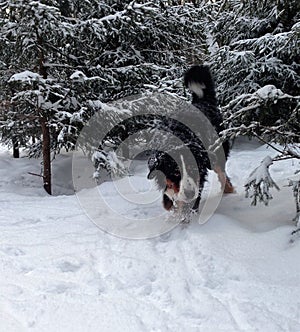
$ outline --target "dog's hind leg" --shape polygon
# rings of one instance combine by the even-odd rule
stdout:
[[[224,172],[220,166],[215,166],[214,170],[216,174],[217,173],[219,181],[220,181],[222,189],[224,192],[225,193],[235,193],[235,189],[225,171],[224,169]]]

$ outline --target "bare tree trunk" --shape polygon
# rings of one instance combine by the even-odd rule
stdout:
[[[13,138],[13,143],[12,141],[13,147],[13,158],[19,158],[20,154],[19,153],[19,148],[18,141],[14,139]]]
[[[44,116],[40,118],[40,123],[42,131],[42,144],[43,166],[43,182],[44,188],[49,195],[52,195],[51,174],[51,159],[50,138],[50,133],[48,125],[47,120]]]
[[[49,195],[52,195],[51,172],[51,147],[50,149],[51,143],[50,132],[47,119],[44,115],[40,115],[40,122],[42,134],[42,145],[43,167],[43,184],[44,188]],[[47,69],[44,64],[45,60],[43,45],[44,43],[43,38],[37,34],[38,39],[37,40],[39,48],[39,74],[45,79],[47,79]]]

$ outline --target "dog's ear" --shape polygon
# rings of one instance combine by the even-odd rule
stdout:
[[[151,170],[148,174],[147,177],[147,179],[152,180],[155,176],[155,170]]]

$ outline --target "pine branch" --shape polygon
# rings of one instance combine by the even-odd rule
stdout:
[[[252,198],[251,205],[255,205],[259,202],[263,202],[266,205],[268,205],[269,201],[273,198],[270,192],[270,188],[274,187],[278,190],[281,190],[278,186],[274,181],[271,176],[269,171],[269,167],[273,164],[273,160],[270,156],[266,156],[261,163],[250,175],[245,186],[246,190],[246,197]]]
[[[39,177],[43,177],[41,178],[45,177],[43,175],[30,172],[27,173],[30,175],[36,176]]]

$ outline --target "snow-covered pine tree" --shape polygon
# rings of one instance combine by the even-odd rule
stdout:
[[[1,74],[0,85],[3,92],[1,96],[5,105],[2,109],[2,117],[1,132],[2,140],[16,141],[21,145],[29,147],[31,155],[43,154],[43,178],[45,190],[51,195],[51,150],[58,151],[63,146],[69,148],[74,145],[78,124],[82,123],[84,117],[77,97],[79,92],[72,89],[70,82],[70,75],[74,66],[78,65],[78,59],[68,51],[68,41],[76,37],[76,32],[73,28],[74,22],[62,16],[58,6],[55,1],[2,1],[0,9],[0,42],[1,46],[0,65]]]
[[[212,27],[214,39],[218,48],[216,53],[212,55],[211,64],[217,75],[219,98],[221,105],[226,105],[234,98],[244,93],[252,93],[267,84],[272,84],[283,91],[291,95],[299,95],[299,6],[299,1],[257,1],[255,7],[249,1],[226,1],[226,10],[221,6],[220,11],[212,18],[217,21]]]
[[[300,23],[299,18],[300,6],[299,1],[274,1],[256,1],[254,6],[250,1],[230,1],[217,1],[217,6],[211,21],[211,29],[215,43],[214,52],[210,58],[211,65],[216,75],[219,98],[228,128],[224,133],[224,137],[236,137],[240,135],[247,135],[251,137],[256,137],[276,150],[279,154],[273,161],[289,158],[300,159],[299,147],[300,137],[300,115],[299,111],[300,91],[300,68],[299,64],[300,54]],[[248,192],[252,189],[253,204],[260,200],[266,203],[273,197],[269,194],[270,183],[274,183],[269,177],[268,169],[271,163],[264,163],[252,174],[246,186]],[[261,178],[261,174],[266,174],[265,179]],[[255,175],[259,176],[254,182]],[[260,172],[263,167],[265,172]]]
[[[105,2],[93,1],[86,2],[86,6],[92,6],[76,14],[82,20],[78,25],[79,33],[85,35],[89,50],[89,59],[86,65],[86,76],[99,76],[103,79],[99,88],[99,93],[103,102],[110,101],[149,90],[159,88],[160,90],[175,92],[182,89],[182,85],[178,88],[173,80],[181,83],[180,78],[192,55],[200,57],[204,50],[204,39],[203,28],[200,17],[205,15],[203,9],[197,8],[190,3],[183,6],[165,6],[162,1],[116,1],[110,0]],[[80,52],[79,47],[74,46]]]

